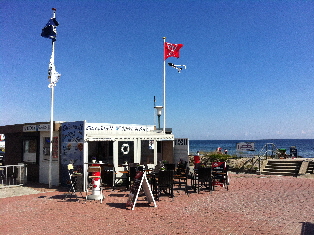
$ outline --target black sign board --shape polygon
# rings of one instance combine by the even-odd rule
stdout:
[[[139,193],[141,189],[142,188],[146,196],[148,203],[154,203],[154,207],[157,207],[156,203],[152,194],[152,192],[146,176],[146,173],[140,172],[138,172],[135,177],[134,183],[133,184],[130,189],[130,193],[127,201],[126,206],[129,206],[134,210],[138,197]]]

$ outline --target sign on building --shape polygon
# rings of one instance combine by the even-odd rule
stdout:
[[[27,132],[42,131],[50,131],[50,124],[39,124],[35,125],[24,125],[23,128],[23,132]]]
[[[241,143],[237,143],[236,148],[236,153],[237,157],[254,157],[254,153],[253,153],[255,150],[255,143],[253,142],[239,142]]]

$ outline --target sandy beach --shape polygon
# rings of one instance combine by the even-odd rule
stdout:
[[[108,234],[299,234],[314,234],[314,179],[303,177],[252,175],[246,174],[231,174],[231,180],[228,191],[220,187],[216,187],[214,192],[202,191],[199,195],[190,190],[188,195],[182,190],[175,188],[175,198],[161,197],[156,206],[150,205],[141,196],[133,211],[126,207],[128,192],[123,188],[113,191],[109,189],[104,190],[105,198],[102,204],[98,201],[85,201],[82,197],[79,202],[73,197],[64,200],[65,189],[49,189],[42,185],[34,185],[30,187],[0,188],[1,217],[0,224],[2,234],[91,234],[95,233]]]

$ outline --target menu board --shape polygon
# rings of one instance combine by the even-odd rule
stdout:
[[[142,188],[146,196],[148,203],[152,203],[153,202],[155,207],[157,207],[156,203],[152,194],[152,192],[146,176],[146,173],[141,172],[137,172],[134,182],[130,189],[130,193],[127,201],[126,206],[129,206],[134,210],[137,200],[139,193],[141,189]]]

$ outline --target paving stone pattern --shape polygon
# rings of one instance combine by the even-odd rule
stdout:
[[[60,189],[53,190],[39,187],[31,188],[33,194],[0,198],[0,234],[134,234],[250,234],[288,234],[307,235],[314,234],[314,179],[285,176],[263,176],[240,174],[235,174],[230,177],[229,191],[217,186],[213,192],[203,191],[198,194],[189,189],[190,194],[186,195],[183,190],[175,189],[175,198],[161,197],[156,208],[146,202],[144,196],[140,197],[134,211],[126,207],[128,192],[121,188],[114,191],[108,189],[104,190],[105,198],[102,204],[98,201],[86,201],[82,198],[79,202],[73,197],[64,200],[64,191]]]

